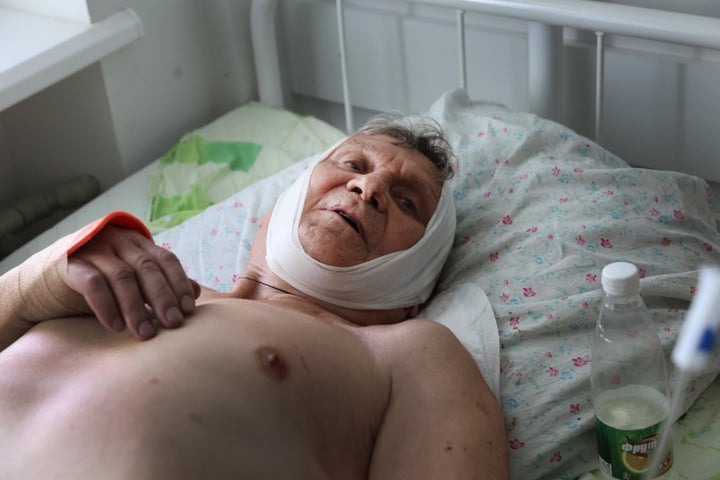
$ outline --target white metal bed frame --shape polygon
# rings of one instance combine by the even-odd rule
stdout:
[[[720,19],[688,14],[588,0],[407,0],[412,3],[450,8],[457,11],[458,52],[459,58],[459,86],[467,88],[464,15],[467,11],[528,21],[529,94],[530,112],[552,119],[559,110],[560,99],[556,93],[562,80],[562,64],[559,53],[563,44],[563,28],[567,27],[596,32],[595,141],[600,142],[602,134],[604,79],[605,35],[618,35],[711,49],[720,50]],[[260,100],[270,105],[282,106],[284,102],[273,16],[278,0],[253,0],[251,24]],[[347,132],[354,132],[347,65],[343,5],[343,0],[336,0],[343,97]]]

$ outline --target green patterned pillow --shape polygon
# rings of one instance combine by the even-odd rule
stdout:
[[[301,116],[291,112],[251,102],[234,110],[186,136],[158,161],[158,166],[151,174],[148,185],[151,202],[148,224],[151,231],[156,233],[179,224],[254,182],[278,172],[296,162],[323,151],[344,137],[343,133],[331,126],[313,117]]]

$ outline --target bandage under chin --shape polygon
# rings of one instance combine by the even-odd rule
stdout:
[[[269,223],[266,247],[266,259],[271,270],[295,288],[312,297],[341,307],[363,310],[377,310],[409,307],[422,304],[430,297],[452,247],[456,224],[455,209],[449,184],[445,183],[436,209],[427,226],[423,237],[409,249],[391,253],[361,264],[349,267],[338,267],[318,262],[304,251],[299,238],[299,225],[311,175],[318,162],[314,162],[280,197],[275,207]]]

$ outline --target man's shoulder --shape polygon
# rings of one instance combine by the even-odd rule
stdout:
[[[435,321],[424,319],[412,319],[383,328],[376,333],[392,360],[402,365],[411,365],[419,367],[425,364],[436,364],[440,362],[457,363],[455,362],[465,363],[470,357],[466,349],[449,328]]]
[[[453,336],[452,332],[444,325],[433,320],[420,318],[410,319],[390,326],[394,330],[393,335],[405,336],[409,335],[413,338],[422,339],[426,338],[438,341],[446,339],[447,336]]]

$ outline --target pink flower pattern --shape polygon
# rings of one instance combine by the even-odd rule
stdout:
[[[586,365],[589,363],[589,359],[586,355],[586,357],[577,357],[572,359],[573,364],[577,367],[581,367]]]

